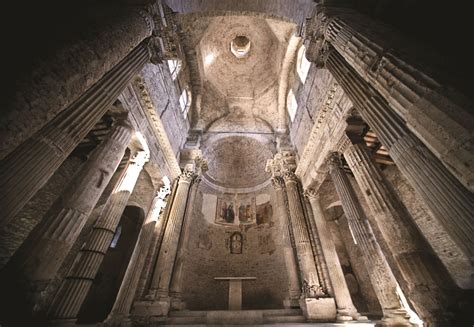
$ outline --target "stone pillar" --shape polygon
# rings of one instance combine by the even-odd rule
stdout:
[[[293,232],[296,250],[300,271],[300,275],[302,282],[302,292],[300,302],[301,308],[307,319],[312,320],[327,320],[334,319],[336,314],[334,300],[325,294],[319,279],[316,265],[312,251],[308,230],[305,220],[300,194],[297,183],[298,183],[297,177],[292,170],[286,170],[283,174],[283,178],[287,192],[289,215]]]
[[[280,212],[282,233],[282,242],[284,257],[286,271],[288,278],[288,296],[284,301],[284,305],[286,308],[297,307],[299,306],[298,301],[300,297],[300,285],[298,267],[295,257],[295,251],[293,247],[294,239],[292,242],[291,236],[292,236],[287,205],[285,197],[284,182],[280,177],[273,177],[272,182],[275,192],[277,206]]]
[[[380,303],[384,314],[381,325],[411,326],[407,312],[401,305],[396,292],[397,282],[376,240],[371,227],[367,219],[352,187],[349,180],[340,166],[339,159],[335,153],[330,160],[330,175],[333,181],[338,194],[351,231],[358,245],[362,249],[364,262],[368,269],[370,279]]]
[[[326,261],[323,254],[321,245],[316,228],[314,221],[312,209],[310,204],[306,196],[302,196],[302,203],[304,208],[306,223],[308,227],[308,231],[310,238],[310,243],[311,243],[316,264],[318,273],[318,276],[325,294],[327,294],[332,297],[334,297],[334,295],[329,277],[329,273],[327,269]],[[304,194],[302,190],[300,189],[301,194]]]
[[[91,234],[79,253],[73,266],[69,272],[53,303],[50,312],[51,319],[62,321],[67,320],[75,320],[80,309],[85,299],[109,247],[129,198],[134,188],[144,164],[148,161],[149,155],[149,151],[139,151],[129,162],[122,175],[112,192],[93,227]]]
[[[456,244],[458,248],[453,250],[460,259],[458,266],[465,266],[466,271],[471,273],[474,269],[467,258],[474,258],[474,215],[474,195],[452,176],[449,172],[424,144],[420,142],[396,113],[380,95],[358,75],[340,55],[333,49],[323,47],[322,56],[327,58],[326,66],[331,72],[342,87],[363,118],[371,127],[375,131],[381,142],[388,150],[391,157],[412,186],[421,197],[432,213],[434,218],[439,221],[446,231],[448,235]],[[457,278],[456,283],[463,288],[472,288],[472,282]]]
[[[161,211],[166,204],[165,199],[170,192],[170,184],[162,186],[154,198],[146,218],[144,222],[124,277],[113,307],[106,321],[106,325],[119,325],[125,321],[128,317],[134,300],[139,281],[140,276],[142,272],[156,224],[159,219]]]
[[[82,96],[102,84],[106,74],[114,70],[115,66],[120,65],[120,61],[127,57],[132,49],[136,47],[145,39],[151,35],[155,27],[151,8],[146,8],[142,6],[130,6],[122,4],[109,4],[105,6],[93,2],[87,9],[88,15],[80,32],[73,35],[50,55],[39,62],[26,74],[22,78],[17,85],[16,93],[8,100],[12,100],[2,113],[2,119],[0,123],[0,159],[3,159],[18,146],[36,133],[52,119],[75,102],[83,102],[83,105],[94,105],[94,99],[87,99]],[[112,87],[106,91],[112,91]]]
[[[406,122],[408,128],[420,138],[458,179],[470,190],[474,192],[474,173],[470,167],[474,166],[474,156],[472,127],[474,123],[474,117],[472,113],[472,102],[448,87],[444,82],[437,80],[434,72],[439,73],[445,63],[443,58],[404,37],[392,29],[350,9],[318,6],[314,22],[307,32],[312,40],[324,37],[364,81],[370,84]],[[430,72],[429,66],[437,67]]]
[[[371,160],[366,150],[365,145],[361,139],[355,144],[350,143],[344,152],[344,156],[360,187],[372,214],[371,223],[388,261],[397,275],[404,292],[424,322],[435,325],[448,325],[452,317],[452,312],[449,311],[450,305],[449,293],[451,293],[449,279],[440,273],[444,270],[436,265],[437,261],[427,251],[426,247],[407,210],[403,204],[392,190],[379,170]]]
[[[170,287],[171,305],[174,310],[185,310],[185,304],[182,300],[182,298],[183,265],[186,258],[189,254],[187,249],[189,245],[190,234],[192,227],[192,220],[194,216],[194,204],[200,181],[200,177],[196,177],[191,187],[190,192],[189,199],[183,223],[178,250],[175,262],[175,267]]]
[[[367,320],[367,317],[360,315],[354,305],[352,301],[344,275],[329,228],[328,228],[324,212],[320,205],[319,196],[314,190],[308,190],[306,193],[309,199],[313,212],[314,221],[316,225],[317,232],[322,246],[322,249],[329,273],[337,307],[337,320],[342,321],[355,319],[358,320]]]
[[[15,254],[6,268],[9,274],[22,283],[21,287],[25,292],[26,299],[32,304],[41,307],[41,294],[49,283],[54,277],[80,233],[89,216],[118,166],[131,139],[132,129],[126,120],[119,119],[107,137],[92,153],[89,159],[76,175],[63,193],[46,214],[42,221],[35,228],[25,242]],[[21,292],[17,287],[16,294]]]
[[[46,182],[97,122],[106,112],[132,78],[143,66],[149,60],[150,56],[146,40],[140,44],[134,49],[119,63],[73,103],[59,114],[32,137],[23,143],[0,162],[0,187],[8,191],[0,199],[0,227],[5,226]]]
[[[149,314],[156,316],[166,316],[170,310],[171,302],[169,291],[171,281],[177,253],[179,240],[189,195],[190,187],[195,175],[192,171],[185,171],[180,175],[176,192],[173,203],[171,204],[169,218],[165,230],[161,246],[155,266],[154,273],[146,299],[152,301],[148,309]]]

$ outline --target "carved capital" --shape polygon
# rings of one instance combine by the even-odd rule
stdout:
[[[304,193],[304,195],[310,199],[319,199],[319,193],[313,188],[309,188],[311,189],[307,189]]]
[[[341,153],[344,153],[349,147],[352,143],[351,139],[345,134],[343,134],[340,139],[336,144],[334,148],[334,151]]]
[[[280,177],[273,177],[271,180],[272,183],[274,188],[277,190],[280,190],[284,188],[284,182],[282,178]]]
[[[293,170],[285,169],[287,170],[283,171],[283,180],[286,182],[291,182],[295,183],[299,180],[298,179],[294,171]]]
[[[163,55],[159,38],[157,37],[153,37],[153,36],[149,38],[148,44],[147,44],[150,57],[150,62],[156,65],[161,64],[162,62]]]
[[[342,168],[342,165],[341,154],[336,152],[334,152],[330,154],[328,159],[327,161],[330,171],[335,170],[333,169],[338,169]]]
[[[179,183],[183,183],[181,182],[187,183],[191,183],[194,179],[196,176],[197,175],[193,172],[188,170],[186,170],[182,172],[182,173],[179,177]]]

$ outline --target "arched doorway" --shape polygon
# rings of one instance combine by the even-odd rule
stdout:
[[[137,240],[144,217],[144,210],[135,206],[127,206],[125,209],[103,262],[96,276],[92,286],[84,302],[78,315],[78,323],[95,323],[104,321],[112,308],[120,287]]]

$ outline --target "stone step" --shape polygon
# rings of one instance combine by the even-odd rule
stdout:
[[[306,322],[306,320],[304,316],[299,316],[293,315],[295,316],[268,316],[264,317],[264,323],[280,323],[278,324],[285,323],[302,323]]]
[[[186,317],[180,316],[182,317],[170,317],[166,319],[165,324],[166,325],[189,325],[206,324],[206,317],[198,316],[192,316]]]
[[[301,309],[272,309],[270,310],[262,310],[263,312],[264,317],[271,316],[300,316],[303,314],[302,313]]]
[[[206,317],[207,311],[196,311],[188,310],[185,310],[181,311],[170,311],[169,313],[169,317]]]

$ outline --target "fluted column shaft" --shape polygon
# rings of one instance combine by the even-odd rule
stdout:
[[[322,23],[320,32],[325,38],[365,81],[372,85],[406,122],[408,127],[419,137],[466,187],[474,192],[474,174],[472,169],[474,158],[472,126],[474,125],[474,118],[472,111],[473,104],[435,79],[435,75],[426,68],[420,69],[419,64],[432,64],[438,68],[444,59],[398,35],[393,30],[358,13],[354,10],[338,8],[319,7],[317,18]],[[412,62],[420,53],[424,54],[423,62]]]
[[[371,227],[367,219],[352,187],[344,171],[339,166],[337,160],[332,159],[330,163],[330,175],[334,183],[337,192],[341,201],[346,218],[358,246],[362,248],[364,262],[368,269],[370,279],[383,310],[385,321],[399,321],[400,324],[408,323],[408,317],[406,312],[401,306],[396,293],[397,282],[376,240]]]
[[[317,233],[312,211],[311,206],[306,196],[302,196],[302,201],[305,211],[305,216],[311,243],[316,264],[318,273],[319,280],[321,281],[321,285],[325,293],[334,298],[334,295],[329,277],[329,273],[327,269],[326,261],[323,254],[321,244]]]
[[[277,206],[280,212],[282,233],[282,242],[286,272],[288,277],[288,298],[289,302],[287,306],[291,304],[292,301],[297,301],[300,296],[300,283],[298,273],[298,268],[293,247],[292,244],[289,217],[285,196],[284,181],[279,177],[274,177],[272,180],[275,192]]]
[[[287,193],[287,195],[291,225],[293,232],[296,250],[300,271],[301,280],[303,285],[304,295],[306,297],[319,297],[325,295],[321,286],[310,242],[308,231],[305,220],[304,213],[297,184],[298,182],[297,178],[293,172],[287,171],[283,177]]]
[[[324,212],[319,201],[319,196],[313,192],[308,192],[308,196],[313,212],[313,216],[319,238],[322,246],[322,250],[325,258],[337,306],[338,314],[338,320],[352,320],[346,318],[360,319],[361,317],[354,305],[352,301],[344,275],[329,228],[328,228]]]
[[[169,187],[165,186],[159,190],[153,200],[150,208],[141,230],[136,244],[129,263],[114,304],[107,321],[111,322],[115,321],[119,322],[129,314],[138,285],[140,276],[142,272],[156,224],[159,219],[162,208],[166,205],[165,198],[169,193]]]
[[[54,319],[75,319],[85,299],[109,247],[129,198],[134,188],[144,164],[148,159],[149,154],[145,151],[140,151],[129,162],[123,174],[113,190],[111,194],[94,225],[90,236],[78,255],[76,261],[67,276],[53,303],[50,316]]]
[[[170,215],[165,230],[152,281],[150,287],[148,297],[155,299],[162,298],[166,300],[169,296],[169,289],[175,263],[181,231],[187,204],[191,184],[195,174],[191,172],[186,172],[180,175],[177,189],[175,197],[170,209]]]
[[[75,242],[94,207],[118,166],[131,139],[132,129],[126,121],[119,120],[105,139],[93,152],[88,160],[44,217],[25,242],[15,254],[7,267],[7,271],[13,274],[24,283],[28,294],[27,299],[33,304],[39,301],[38,297],[55,275]]]
[[[136,73],[140,70],[150,57],[147,45],[147,39],[134,49],[110,71],[66,109],[59,114],[32,137],[22,144],[0,162],[0,187],[6,191],[4,196],[0,197],[0,210],[2,214],[0,220],[0,227],[6,225],[21,209],[52,175],[104,114]]]
[[[93,2],[84,5],[89,7],[87,11],[88,15],[82,21],[80,32],[69,35],[68,40],[32,67],[31,71],[24,75],[19,82],[15,93],[12,97],[10,105],[6,106],[0,122],[0,159],[4,158],[18,146],[32,136],[53,118],[72,105],[74,101],[79,101],[88,90],[99,85],[107,73],[111,71],[137,46],[146,38],[151,35],[154,28],[153,15],[143,6],[129,6],[121,4],[113,4],[105,6]]]
[[[474,215],[474,195],[455,179],[449,172],[424,144],[420,142],[414,134],[410,132],[403,121],[380,95],[358,75],[336,51],[330,50],[326,65],[353,103],[363,118],[374,130],[382,143],[388,150],[391,157],[408,181],[422,198],[436,220],[438,220],[458,247],[458,256],[474,257]],[[460,286],[468,288],[464,281],[456,280]],[[472,271],[472,267],[467,269]]]
[[[435,265],[436,261],[432,260],[426,250],[419,234],[410,218],[408,211],[389,187],[386,180],[371,160],[363,144],[350,144],[344,153],[347,163],[348,163],[372,213],[371,223],[377,235],[389,263],[398,274],[401,286],[423,321],[432,324],[448,324],[450,318],[449,305],[449,283],[440,273],[441,269]]]
[[[200,181],[199,178],[195,178],[190,190],[188,205],[186,211],[183,223],[178,250],[176,257],[175,266],[170,287],[170,293],[173,298],[177,300],[177,309],[184,309],[184,303],[181,303],[184,261],[188,255],[188,246],[190,238],[190,234],[192,227],[192,219],[194,215],[194,204],[196,196]]]

